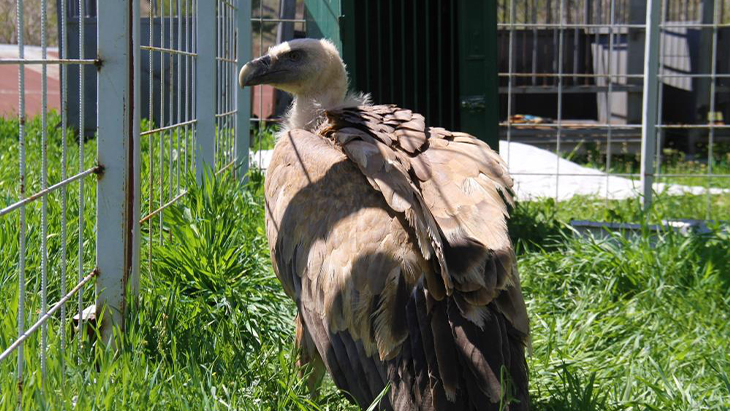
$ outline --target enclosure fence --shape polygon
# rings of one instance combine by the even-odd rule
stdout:
[[[284,41],[306,36],[305,0],[285,0],[284,1],[270,2],[261,1],[253,5],[249,18],[251,26],[252,39],[250,52],[254,58],[266,54],[269,48]],[[251,105],[246,108],[253,114],[250,118],[250,126],[256,139],[249,142],[250,150],[249,166],[262,170],[266,168],[267,162],[263,155],[272,148],[264,145],[264,136],[272,134],[267,127],[274,126],[282,119],[277,115],[283,113],[290,102],[290,96],[267,85],[253,86],[253,97],[248,101]]]
[[[0,368],[14,370],[18,383],[18,408],[23,410],[23,382],[38,372],[43,386],[47,378],[46,360],[49,355],[65,358],[70,340],[68,333],[73,330],[76,361],[81,361],[89,321],[97,321],[104,343],[113,343],[113,327],[124,327],[125,306],[138,291],[142,244],[147,241],[147,261],[151,261],[153,242],[163,243],[169,235],[163,217],[166,208],[183,198],[194,179],[203,180],[206,168],[218,173],[229,172],[240,179],[248,168],[249,92],[237,87],[237,71],[251,57],[250,3],[243,0],[196,0],[60,1],[58,13],[60,57],[49,57],[47,50],[47,0],[41,0],[42,58],[25,58],[23,0],[17,1],[18,58],[2,58],[0,64],[18,67],[18,179],[13,197],[1,204],[0,217],[18,223],[17,242],[2,247],[17,247],[17,266],[4,268],[17,270],[17,337],[0,348]],[[41,136],[27,135],[26,76],[39,65],[41,73]],[[60,124],[48,124],[48,69],[60,68]],[[96,122],[86,118],[86,98],[96,91]],[[71,57],[68,27],[77,28],[78,57]],[[78,99],[70,100],[67,85],[73,80],[78,86]],[[26,219],[40,213],[40,236]],[[89,29],[95,31],[96,50],[87,48]],[[96,200],[96,215],[91,220],[86,208]],[[49,134],[58,130],[60,141],[49,144]],[[37,359],[23,354],[30,344]],[[38,157],[28,150],[40,150],[40,161],[27,161]],[[5,363],[14,357],[17,361],[14,369]],[[69,24],[72,15],[77,17],[78,27]],[[25,264],[39,255],[40,264]],[[67,317],[75,311],[73,327]],[[97,85],[87,83],[90,75]]]
[[[504,114],[500,126],[502,139],[542,147],[555,153],[555,165],[537,173],[520,170],[520,160],[502,152],[513,175],[544,182],[555,191],[543,194],[561,201],[568,197],[568,185],[587,185],[596,187],[596,194],[608,200],[627,196],[617,191],[622,179],[636,181],[636,187],[647,209],[656,193],[678,188],[672,185],[685,184],[685,192],[706,196],[705,206],[696,210],[695,218],[713,218],[713,195],[727,191],[730,173],[717,170],[718,161],[727,164],[727,146],[730,141],[730,126],[725,124],[730,108],[730,60],[726,51],[730,48],[730,3],[726,0],[645,0],[499,0],[498,5],[499,27],[499,82]],[[595,171],[566,170],[566,159],[575,156],[591,157]],[[679,149],[697,166],[688,170],[670,166]],[[637,168],[626,165],[626,157],[639,160]]]

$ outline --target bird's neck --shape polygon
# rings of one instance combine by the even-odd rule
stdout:
[[[324,118],[324,111],[334,109],[342,106],[345,101],[347,90],[347,79],[346,74],[342,73],[341,75],[330,76],[325,87],[296,95],[289,113],[287,123],[289,129],[305,129],[311,131],[315,129]]]

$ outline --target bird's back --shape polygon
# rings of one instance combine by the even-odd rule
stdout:
[[[497,155],[472,137],[439,129],[425,130],[422,117],[393,106],[371,106],[327,112],[328,119],[316,134],[301,130],[289,130],[278,141],[266,179],[267,232],[276,273],[288,294],[296,301],[305,331],[337,385],[361,406],[367,406],[388,383],[391,390],[381,405],[389,410],[456,410],[499,409],[501,402],[512,398],[511,409],[528,409],[527,383],[524,347],[527,337],[527,320],[506,224],[511,182]]]

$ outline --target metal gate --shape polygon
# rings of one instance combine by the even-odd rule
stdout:
[[[243,0],[177,0],[79,1],[72,6],[80,21],[89,15],[89,2],[96,13],[96,50],[85,49],[86,24],[78,24],[78,53],[70,59],[67,25],[69,1],[59,0],[60,56],[50,59],[46,42],[47,0],[41,0],[42,58],[25,58],[23,0],[17,0],[18,57],[0,59],[0,64],[18,66],[18,108],[19,130],[17,138],[18,182],[0,205],[0,221],[18,229],[18,235],[2,244],[3,252],[17,252],[17,265],[2,269],[13,270],[17,286],[17,337],[1,348],[0,370],[16,373],[18,384],[18,406],[22,409],[23,382],[38,372],[44,387],[47,376],[46,359],[50,354],[64,357],[71,341],[67,334],[71,329],[69,313],[74,312],[76,357],[80,362],[86,321],[101,318],[101,339],[113,344],[113,327],[123,327],[125,306],[137,293],[144,240],[151,251],[152,242],[164,242],[163,211],[184,196],[192,178],[201,180],[207,167],[216,172],[243,176],[248,168],[249,92],[237,87],[237,71],[250,57],[250,3]],[[26,117],[26,77],[34,67],[40,67],[42,111],[40,136],[26,134],[26,125],[32,120]],[[49,145],[49,133],[56,133],[48,120],[48,69],[58,67],[61,72],[60,137],[58,150]],[[96,89],[97,120],[94,134],[84,139],[85,96]],[[74,67],[78,92],[72,101],[67,87],[70,67]],[[39,358],[25,356],[23,349],[33,343]],[[96,216],[91,219],[88,211],[96,200]],[[70,106],[78,116],[69,122]],[[87,83],[90,75],[96,80],[96,87]],[[144,95],[140,83],[147,80]],[[96,153],[87,151],[96,144]],[[143,110],[150,118],[141,119]],[[87,300],[94,304],[85,309]]]

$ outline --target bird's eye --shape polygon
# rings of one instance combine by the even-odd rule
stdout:
[[[299,52],[297,51],[293,51],[289,53],[288,52],[287,57],[288,59],[293,62],[297,62],[297,61],[301,60],[302,56],[303,55]]]

